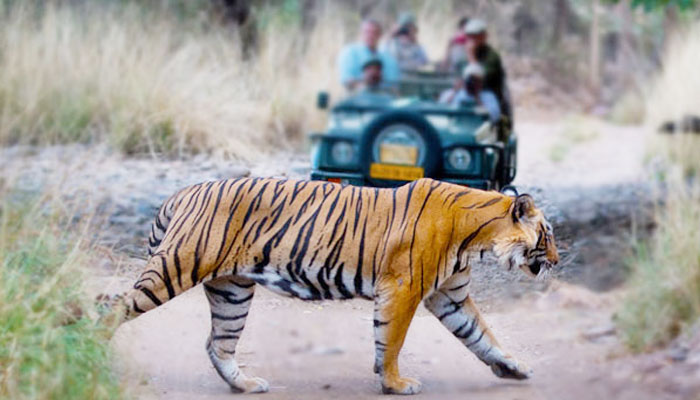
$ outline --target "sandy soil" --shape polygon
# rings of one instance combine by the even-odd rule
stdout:
[[[530,399],[552,399],[665,398],[664,394],[650,392],[648,388],[615,376],[605,362],[606,356],[617,344],[609,334],[609,307],[595,295],[578,288],[566,286],[545,295],[531,296],[527,300],[498,311],[487,313],[487,319],[504,346],[534,369],[535,375],[529,382],[500,381],[424,309],[419,310],[411,326],[401,356],[402,372],[408,376],[419,377],[425,386],[417,398]],[[373,360],[372,305],[366,301],[307,303],[281,298],[263,289],[257,291],[237,355],[247,374],[267,378],[272,388],[263,398],[276,399],[380,398],[380,386],[371,369]],[[204,399],[249,398],[244,395],[233,395],[211,366],[203,349],[209,328],[208,305],[201,289],[196,289],[121,328],[113,342],[128,373],[128,381],[138,398]]]

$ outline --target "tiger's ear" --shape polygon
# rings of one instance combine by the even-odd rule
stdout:
[[[521,194],[516,197],[513,204],[512,215],[514,223],[518,221],[525,217],[534,215],[535,204],[533,199],[530,195],[526,194]]]

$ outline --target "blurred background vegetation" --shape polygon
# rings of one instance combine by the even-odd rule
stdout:
[[[544,3],[532,0],[508,1],[386,1],[352,0],[165,0],[144,2],[132,0],[89,1],[73,0],[38,1],[1,0],[0,5],[0,144],[28,143],[105,142],[128,154],[153,152],[180,155],[206,151],[234,158],[252,158],[272,147],[299,147],[307,131],[323,127],[323,117],[312,108],[315,93],[320,89],[342,94],[336,82],[335,59],[341,45],[355,38],[359,20],[369,15],[380,20],[389,30],[399,12],[409,9],[418,15],[421,40],[433,60],[440,59],[460,16],[479,16],[489,21],[492,40],[505,58],[517,108],[521,114],[534,109],[591,113],[622,123],[640,123],[645,117],[643,96],[659,67],[670,36],[695,22],[698,13],[691,0],[619,1],[560,0]]]

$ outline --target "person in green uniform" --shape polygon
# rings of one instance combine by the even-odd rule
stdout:
[[[490,46],[488,42],[487,26],[483,20],[477,19],[470,19],[465,28],[466,40],[465,45],[465,49],[467,57],[467,63],[477,63],[481,65],[485,72],[483,84],[484,89],[493,92],[498,99],[502,114],[506,116],[512,121],[512,110],[510,104],[510,97],[506,81],[506,75],[501,58],[497,51]]]

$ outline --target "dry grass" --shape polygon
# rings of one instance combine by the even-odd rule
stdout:
[[[659,135],[655,129],[664,121],[677,121],[688,113],[697,115],[700,109],[700,77],[697,73],[697,66],[700,61],[700,24],[693,29],[684,33],[673,43],[666,57],[663,70],[652,90],[647,105],[648,123],[653,136],[651,143],[652,152],[664,161],[663,188],[664,194],[663,203],[656,211],[657,229],[648,243],[639,245],[637,254],[630,262],[632,277],[628,287],[630,291],[618,315],[618,323],[624,338],[631,349],[637,351],[649,350],[666,344],[700,320],[700,210],[700,183],[697,176],[700,171],[700,138],[693,134]]]
[[[234,30],[214,24],[209,18],[191,18],[184,21],[166,8],[126,1],[111,7],[107,2],[77,2],[46,6],[41,12],[29,2],[0,11],[0,145],[68,143],[72,142],[107,143],[126,153],[164,153],[175,155],[204,152],[240,159],[253,159],[268,155],[271,150],[301,145],[306,133],[325,128],[325,114],[315,109],[315,96],[320,89],[330,91],[334,100],[344,95],[337,78],[336,57],[342,46],[356,38],[360,15],[342,2],[319,2],[314,11],[316,22],[311,28],[302,26],[297,10],[257,9],[256,19],[258,23],[257,46],[249,58],[243,58],[241,41]],[[432,60],[443,58],[447,38],[453,33],[457,18],[447,3],[412,2],[420,27],[420,38]],[[384,21],[388,33],[391,22]]]
[[[671,121],[680,123],[685,116],[691,115],[700,117],[700,75],[697,71],[700,64],[700,24],[696,23],[692,28],[680,32],[672,42],[665,56],[663,68],[648,97],[646,112],[649,129],[656,131],[664,122]],[[700,173],[700,135],[684,134],[670,137],[666,136],[660,137],[656,134],[653,140],[652,147],[657,149],[671,161],[680,165],[685,169],[686,174],[693,175]]]
[[[643,95],[636,89],[632,89],[623,95],[612,107],[609,118],[614,123],[625,125],[640,125],[644,123],[645,115],[645,100]]]
[[[121,9],[84,5],[80,7],[48,7],[37,17],[37,9],[17,6],[0,16],[0,145],[19,143],[46,144],[72,142],[108,142],[127,153],[149,151],[175,154],[208,151],[238,158],[252,158],[271,147],[278,148],[298,142],[306,130],[321,127],[320,116],[313,106],[316,90],[331,88],[335,77],[335,56],[338,44],[346,40],[346,33],[338,22],[339,16],[328,8],[326,22],[311,32],[303,35],[296,24],[269,22],[260,35],[260,51],[250,59],[242,59],[239,41],[234,33],[221,27],[186,25],[166,13],[143,13],[138,6],[128,6]]]
[[[666,198],[666,203],[657,210],[656,216],[658,228],[648,243],[639,246],[636,256],[631,260],[633,274],[629,284],[630,292],[617,316],[617,321],[625,341],[633,351],[645,351],[666,344],[691,326],[700,319],[700,237],[700,187],[696,186],[691,188],[685,185],[676,185]]]

